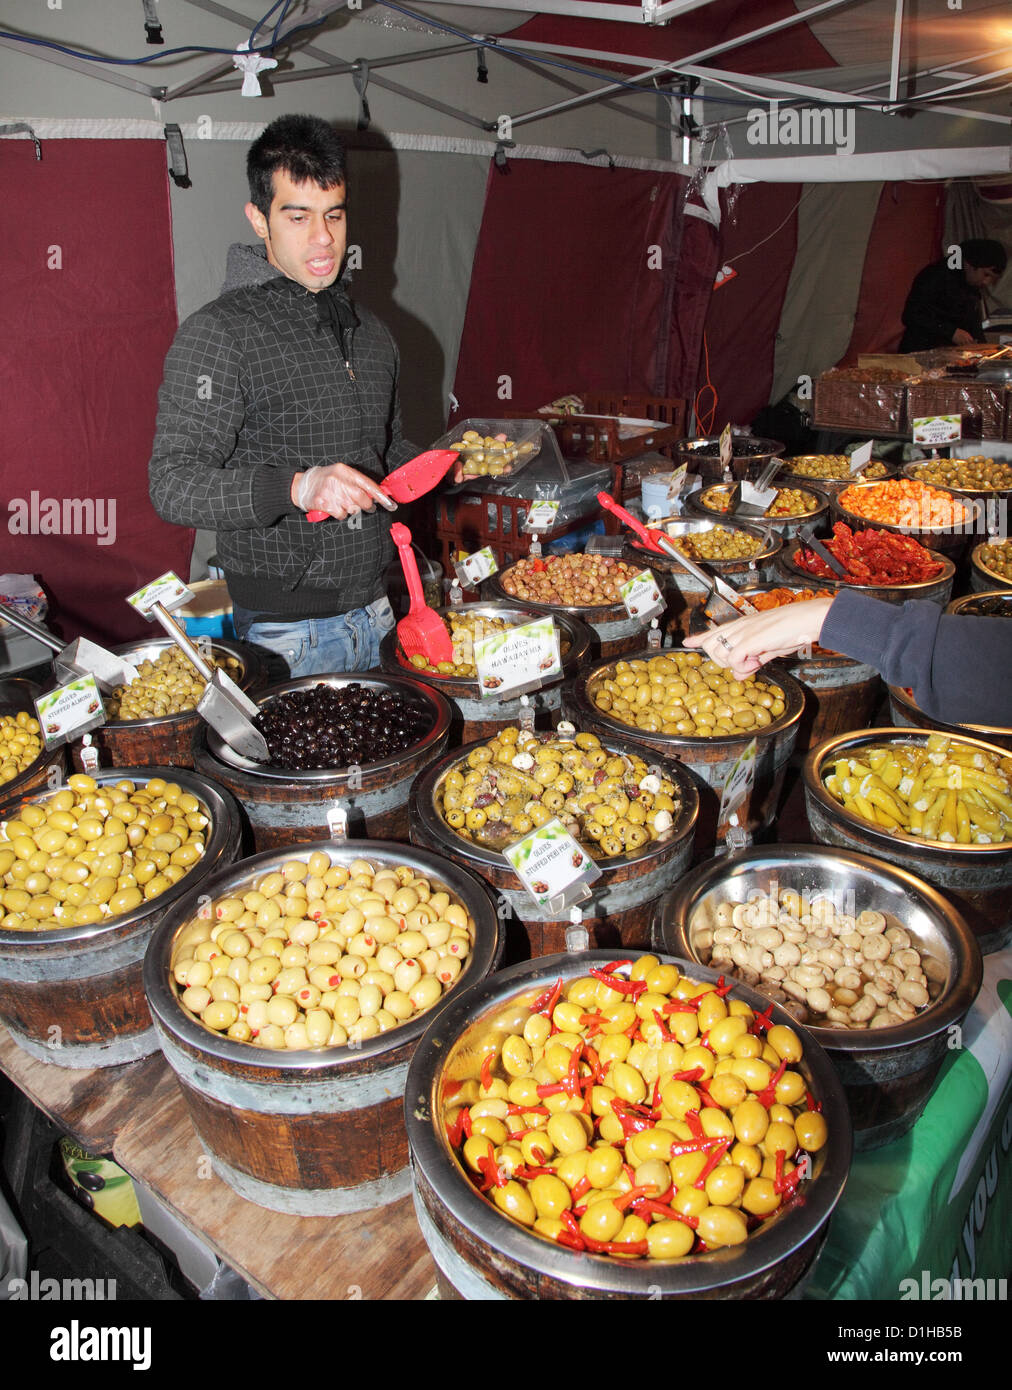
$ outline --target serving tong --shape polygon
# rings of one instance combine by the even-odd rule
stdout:
[[[138,678],[138,670],[133,664],[89,639],[77,638],[68,645],[33,620],[27,618],[10,605],[0,602],[0,614],[15,627],[49,647],[54,652],[53,667],[60,681],[70,681],[82,676],[92,675],[100,689],[107,693]]]

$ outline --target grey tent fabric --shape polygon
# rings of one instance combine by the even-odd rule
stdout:
[[[999,241],[1007,250],[1012,247],[1012,203],[992,203],[981,196],[973,181],[958,180],[951,182],[947,190],[945,226],[945,247],[973,238],[985,238]],[[985,303],[990,306],[1012,307],[1012,261],[1001,280],[985,294]]]
[[[778,328],[771,402],[775,402],[794,389],[801,374],[813,377],[835,365],[847,350],[854,325],[867,246],[882,187],[877,183],[806,184],[798,209],[797,251]]]

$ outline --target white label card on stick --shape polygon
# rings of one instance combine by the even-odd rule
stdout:
[[[94,676],[86,675],[58,687],[35,700],[37,715],[47,748],[51,748],[76,738],[85,732],[106,722],[104,706]]]
[[[556,817],[504,850],[505,857],[539,907],[558,899],[562,899],[560,906],[581,900],[586,896],[585,887],[601,876],[601,872],[589,854],[567,831]]]
[[[460,583],[469,587],[480,583],[496,573],[499,567],[491,547],[486,547],[467,556],[455,566]]]
[[[683,463],[673,470],[669,477],[667,493],[667,501],[669,508],[674,506],[678,501],[687,472],[687,465]]]
[[[730,465],[733,454],[731,427],[730,423],[725,426],[720,436],[719,443],[719,461],[722,469],[726,469]]]
[[[777,498],[778,488],[771,486],[760,489],[753,483],[747,480],[743,480],[741,486],[741,504],[758,507],[764,510]]]
[[[664,606],[659,588],[651,572],[644,570],[619,586],[619,591],[629,616],[645,623],[664,610]]]
[[[918,417],[913,420],[913,443],[931,446],[941,445],[957,442],[961,439],[962,416],[958,415],[943,415],[945,416]]]
[[[737,812],[749,796],[754,781],[757,740],[753,738],[743,750],[729,772],[724,784],[718,818],[718,838],[722,835],[730,822],[733,813]]]
[[[850,474],[857,474],[867,467],[871,460],[873,445],[874,441],[870,440],[854,449],[851,455],[850,464]]]
[[[515,696],[527,690],[540,688],[544,681],[560,674],[562,670],[558,632],[550,616],[477,639],[474,644],[474,659],[481,698],[501,698],[507,694]]]
[[[531,502],[524,525],[524,530],[528,532],[543,530],[550,530],[555,524],[560,504],[558,500],[536,499]]]
[[[161,603],[163,607],[170,611],[191,600],[194,596],[192,591],[170,570],[128,596],[126,601],[145,616],[150,618],[150,611],[156,603]]]

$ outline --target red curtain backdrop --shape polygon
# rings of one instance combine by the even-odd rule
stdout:
[[[886,183],[883,187],[868,243],[854,328],[844,362],[854,362],[861,353],[895,353],[903,334],[901,314],[914,277],[925,266],[940,257],[943,231],[945,191],[941,183]]]
[[[161,141],[45,140],[42,161],[36,161],[32,141],[0,140],[0,181],[4,190],[4,231],[0,241],[0,358],[4,525],[0,538],[0,572],[34,573],[49,594],[51,626],[68,641],[79,634],[104,642],[125,642],[152,630],[124,601],[127,594],[169,568],[188,576],[193,533],[160,521],[148,499],[147,474],[163,360],[176,328],[166,153]]]
[[[776,335],[797,246],[796,206],[802,193],[800,184],[747,184],[734,190],[738,197],[732,210],[722,201],[721,246],[716,268],[729,261],[738,275],[714,291],[705,320],[705,345],[709,363],[709,379],[717,396],[713,422],[716,433],[728,422],[747,424],[769,401],[773,378]],[[704,357],[699,373],[699,413],[704,425],[714,402],[714,394],[706,390],[706,362]]]
[[[504,407],[532,409],[565,394],[607,389],[668,395],[669,371],[668,322],[677,305],[675,297],[684,180],[674,175],[517,159],[506,174],[491,168],[453,390],[461,408],[454,418],[495,414]],[[500,398],[499,378],[510,377],[511,399]]]

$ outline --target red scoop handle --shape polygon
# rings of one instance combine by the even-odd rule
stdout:
[[[602,508],[609,511],[630,528],[648,548],[659,553],[663,553],[655,541],[652,533],[636,518],[618,503],[607,492],[603,491],[597,494],[597,499]]]
[[[412,547],[412,537],[408,528],[401,523],[392,523],[390,530],[390,536],[397,548],[405,577],[410,601],[409,612],[413,613],[425,606],[424,593],[417,562]]]

